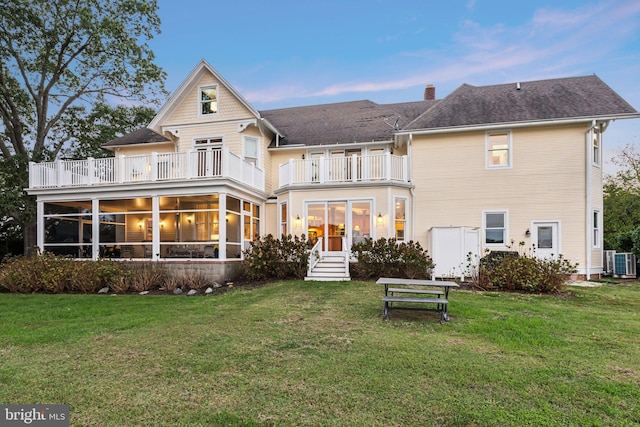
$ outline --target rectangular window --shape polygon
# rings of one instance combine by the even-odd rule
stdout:
[[[218,113],[217,86],[215,85],[210,86],[200,87],[200,97],[199,95],[200,108],[199,110],[201,115],[212,115]]]
[[[406,229],[406,199],[402,198],[395,198],[395,236],[396,240],[400,241],[404,241],[406,237],[405,231]]]
[[[259,152],[258,145],[258,138],[245,136],[243,138],[243,153],[244,159],[254,164],[257,164]]]
[[[487,246],[496,245],[504,246],[507,242],[507,213],[503,211],[500,212],[484,212],[484,219],[485,243]]]
[[[593,141],[593,163],[596,167],[600,165],[600,136],[598,132],[594,132]]]
[[[486,145],[487,153],[486,164],[487,168],[505,168],[511,166],[511,137],[510,133],[488,133],[486,139]]]
[[[289,232],[288,231],[288,224],[287,203],[285,202],[286,203],[281,203],[280,208],[280,219],[281,231],[281,235],[287,236]]]
[[[600,248],[600,212],[596,210],[594,210],[593,215],[593,239],[592,243],[594,248]]]

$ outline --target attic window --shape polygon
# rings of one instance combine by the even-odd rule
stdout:
[[[218,113],[217,86],[216,84],[211,86],[201,87],[200,90],[199,103],[200,101],[200,115],[210,115]]]

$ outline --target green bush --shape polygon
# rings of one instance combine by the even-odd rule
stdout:
[[[73,292],[86,293],[93,293],[106,286],[112,287],[123,274],[124,268],[121,264],[110,260],[88,261],[78,261],[48,253],[30,257],[20,256],[8,259],[0,271],[0,282],[3,288],[11,292],[24,293],[69,293]]]
[[[483,290],[498,290],[543,293],[560,292],[572,274],[576,272],[576,264],[572,264],[561,255],[556,259],[540,259],[536,257],[534,250],[529,253],[511,251],[498,253],[490,252],[477,263],[470,264],[467,274],[471,279],[471,285],[475,288]]]
[[[367,239],[352,246],[352,254],[357,260],[352,269],[353,276],[367,279],[381,277],[395,277],[415,279],[423,279],[430,276],[434,265],[426,250],[424,250],[418,242],[398,242],[394,239],[381,238],[377,240]]]
[[[244,258],[245,276],[249,279],[254,280],[294,278],[303,278],[307,271],[309,256],[308,248],[309,244],[304,234],[300,237],[288,235],[284,236],[280,239],[276,239],[270,234],[263,237],[258,237],[244,253]]]

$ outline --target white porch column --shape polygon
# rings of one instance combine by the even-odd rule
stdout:
[[[389,181],[389,179],[390,181],[392,176],[391,165],[391,155],[389,152],[385,152],[384,157],[385,180]]]
[[[36,237],[36,244],[39,249],[40,253],[44,253],[44,202],[40,201],[36,201],[36,220],[37,224]]]
[[[159,198],[156,194],[156,196],[152,196],[152,255],[151,259],[155,261],[159,259],[160,249],[160,216],[159,212],[160,206],[159,202]]]
[[[118,182],[121,183],[125,182],[126,167],[126,163],[125,156],[121,154],[118,158],[119,167]]]
[[[227,195],[226,193],[220,193],[219,196],[219,259],[226,259],[226,251],[227,229],[226,215]]]
[[[88,185],[93,185],[95,182],[95,159],[92,157],[88,157],[87,160],[87,169],[88,173],[87,182]]]
[[[100,234],[99,203],[99,199],[92,199],[92,247],[91,251],[92,255],[92,259],[97,260],[99,257],[99,245],[100,243],[99,238]]]
[[[151,181],[157,181],[158,177],[158,153],[156,152],[152,152],[150,158],[150,177]]]

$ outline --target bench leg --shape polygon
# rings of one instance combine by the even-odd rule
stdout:
[[[384,313],[383,313],[385,320],[389,320],[389,308],[388,303],[389,302],[385,301],[384,306]]]
[[[448,321],[449,321],[448,308],[448,304],[443,304],[442,310],[441,313],[441,318],[440,323],[443,324]]]

